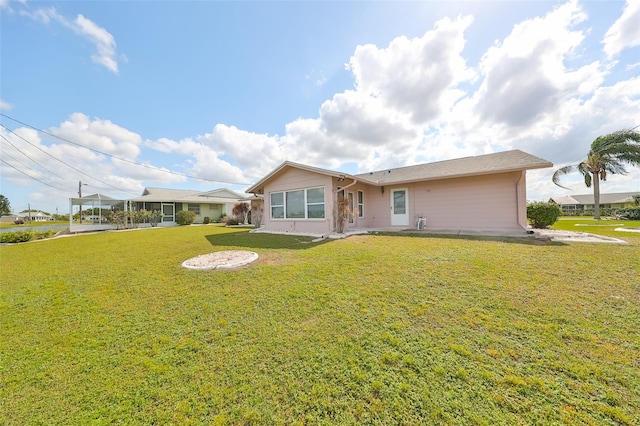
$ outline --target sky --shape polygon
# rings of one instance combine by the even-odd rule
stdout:
[[[22,1],[0,0],[0,193],[8,199],[14,213],[29,208],[64,214],[69,212],[69,198],[77,196],[80,183],[83,196],[98,193],[125,199],[139,196],[146,186],[204,191],[226,187],[241,193],[286,160],[353,174],[422,163],[518,149],[553,162],[554,168],[527,172],[527,199],[546,202],[552,196],[590,193],[579,174],[563,176],[564,190],[550,182],[555,169],[582,161],[595,137],[640,125],[640,1],[347,1]],[[601,188],[602,193],[640,191],[640,169],[629,166],[627,175],[611,175]]]

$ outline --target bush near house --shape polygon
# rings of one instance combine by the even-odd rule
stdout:
[[[527,205],[527,218],[529,219],[530,223],[533,228],[545,228],[554,224],[562,214],[562,210],[557,204],[548,202],[532,202]]]
[[[190,211],[183,210],[176,213],[176,222],[180,225],[188,225],[192,224],[195,220],[196,216],[194,212]]]
[[[631,208],[626,208],[618,209],[615,214],[617,218],[629,220],[640,220],[640,207],[629,207]]]
[[[55,235],[56,231],[52,230],[48,230],[44,231],[24,231],[6,232],[0,233],[0,243],[17,243],[48,238]]]
[[[211,218],[209,216],[205,216],[203,219],[203,224],[209,224],[211,222]]]

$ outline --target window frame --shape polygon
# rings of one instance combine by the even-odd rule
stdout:
[[[269,193],[270,211],[271,220],[309,220],[313,221],[324,220],[326,219],[326,201],[325,186],[315,186],[313,187],[292,189],[290,190],[274,191]],[[287,207],[287,195],[290,193],[300,192],[301,190],[303,193],[304,217],[289,217]],[[322,201],[309,202],[308,191],[317,189],[321,189]],[[309,217],[309,206],[318,206],[323,205],[322,217]],[[283,204],[272,204],[273,196],[278,194],[281,196]],[[282,208],[282,217],[274,217],[273,212],[274,207],[278,208]]]
[[[360,218],[364,218],[364,191],[360,190],[357,190],[357,199],[358,217]]]
[[[201,209],[199,208],[201,207],[200,204],[192,203],[187,203],[187,210],[196,214],[196,216],[199,216],[200,214]]]

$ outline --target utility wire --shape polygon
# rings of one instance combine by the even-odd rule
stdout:
[[[162,172],[188,178],[204,181],[214,182],[233,185],[250,185],[250,183],[242,182],[244,183],[236,182],[228,182],[189,175],[166,169],[162,169],[154,166],[137,162],[100,151],[83,145],[65,138],[61,137],[40,129],[4,114],[5,113],[0,113],[1,116],[28,127],[39,132],[63,141],[89,150],[127,163],[132,164],[154,170],[155,171]]]
[[[0,161],[10,167],[30,178],[39,182],[47,186],[63,191],[68,191],[65,189],[63,189],[50,184],[43,181],[39,179],[29,175],[23,171],[17,168],[11,164],[0,158]]]
[[[115,186],[107,182],[101,180],[92,176],[54,156],[40,148],[10,129],[0,123],[0,126],[34,147],[47,155],[52,158],[56,160],[87,177],[117,190],[121,192],[125,192],[131,194],[136,194],[126,190]]]
[[[60,176],[43,166],[21,150],[16,146],[8,139],[3,135],[0,135],[4,141],[10,145],[15,149],[37,165],[41,168],[48,172],[51,175],[61,178],[61,176]],[[13,159],[24,166],[28,168],[30,168],[13,157],[10,157]],[[7,128],[0,124],[0,126],[4,127],[5,129]],[[4,155],[10,155],[5,152]]]

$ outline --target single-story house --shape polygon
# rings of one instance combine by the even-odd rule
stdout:
[[[231,216],[234,205],[242,200],[244,196],[226,188],[213,190],[205,192],[191,190],[152,188],[146,188],[141,196],[129,200],[132,210],[146,209],[150,211],[161,210],[163,223],[175,223],[175,214],[182,209],[194,212],[196,216],[195,223],[203,223],[205,217],[209,217],[213,221],[219,220],[223,214]]]
[[[13,223],[18,220],[20,220],[27,221],[26,214],[25,215],[18,213],[13,213],[5,215],[4,215],[0,217],[0,222],[5,223]]]
[[[450,232],[510,232],[525,233],[527,228],[526,207],[526,170],[553,167],[550,162],[519,150],[503,152],[378,171],[353,175],[286,161],[245,191],[255,196],[252,206],[252,219],[261,214],[260,223],[265,231],[323,234],[339,231],[375,229],[419,229]]]
[[[562,209],[564,214],[573,215],[592,213],[595,205],[594,197],[593,193],[589,194],[585,194],[553,197],[548,201],[558,204]],[[600,194],[600,208],[617,208],[634,207],[634,196],[640,196],[640,192],[625,192],[619,193]]]
[[[103,214],[104,210],[138,211],[144,209],[150,211],[160,211],[163,216],[158,226],[176,226],[176,213],[181,210],[193,211],[196,215],[195,223],[203,223],[205,217],[209,217],[212,221],[216,221],[224,214],[231,216],[234,204],[240,202],[245,196],[227,189],[218,189],[204,192],[191,190],[156,188],[145,188],[141,196],[127,200],[115,199],[102,194],[96,194],[70,199],[70,211],[74,212],[75,208],[84,212],[88,210],[92,213],[83,215],[82,221],[73,221],[73,213],[70,217],[70,232],[80,232],[115,229],[116,225],[108,222]],[[142,224],[139,226],[152,226],[149,224]]]

